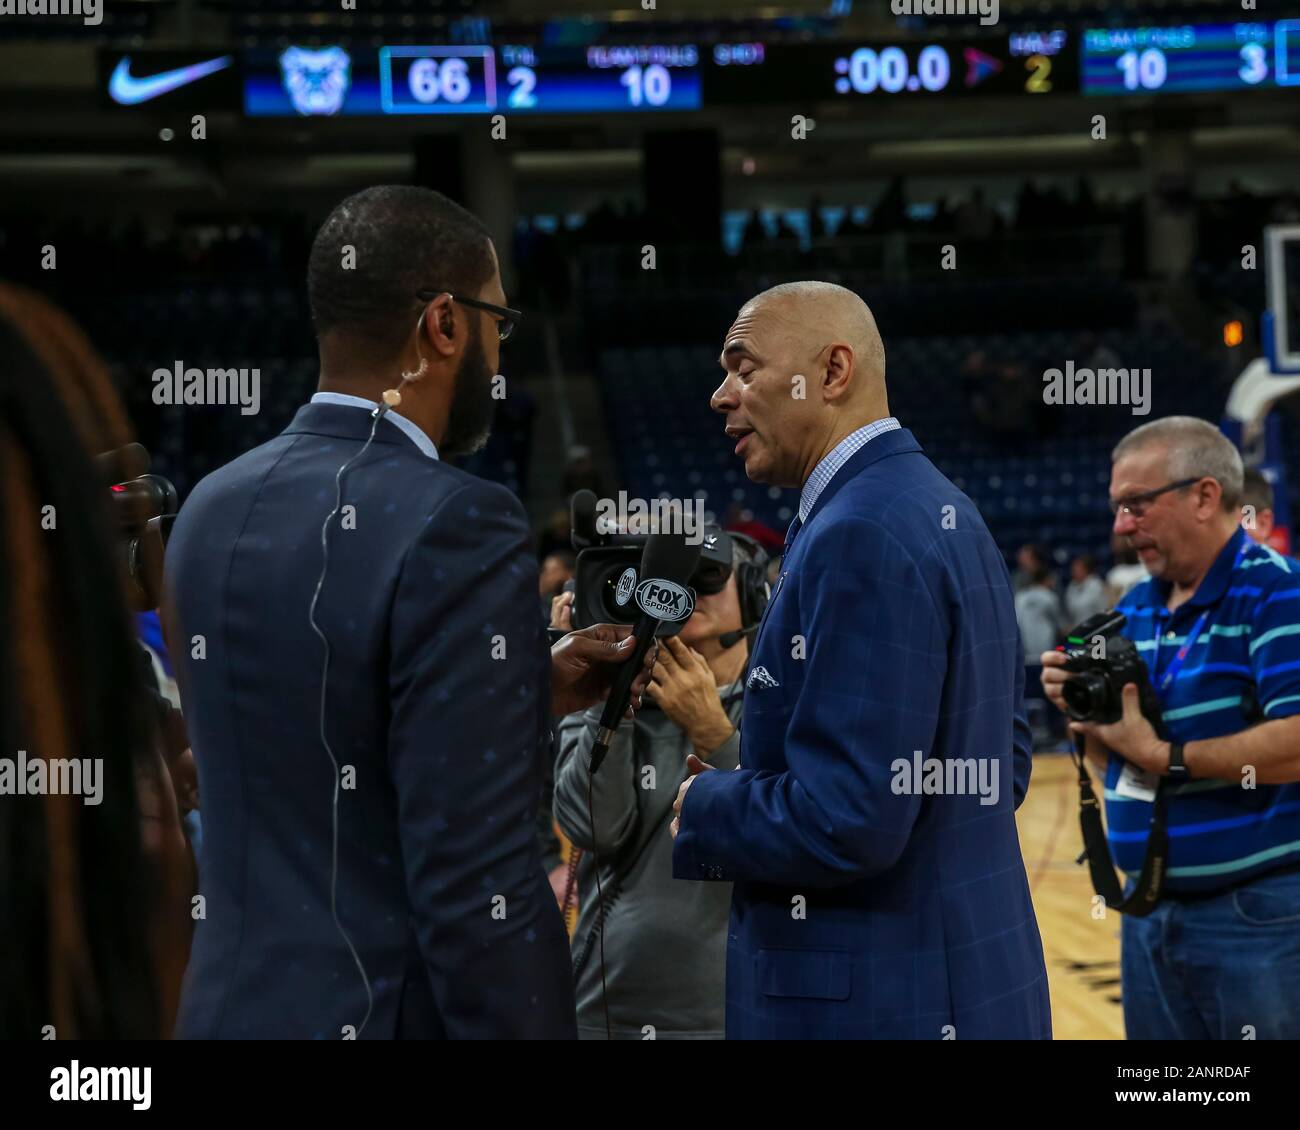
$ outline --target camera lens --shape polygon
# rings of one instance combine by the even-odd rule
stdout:
[[[1108,697],[1108,685],[1104,676],[1094,671],[1078,673],[1062,685],[1062,692],[1069,716],[1076,721],[1104,721],[1101,717]]]
[[[599,619],[606,622],[617,623],[632,623],[635,619],[636,606],[632,601],[629,592],[627,600],[620,604],[617,598],[619,581],[630,566],[625,561],[610,561],[602,570],[597,584],[598,600],[600,608]]]

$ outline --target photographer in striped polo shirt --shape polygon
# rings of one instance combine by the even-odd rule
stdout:
[[[1110,492],[1115,534],[1132,546],[1152,577],[1129,592],[1118,607],[1128,620],[1119,633],[1134,643],[1150,674],[1170,741],[1161,739],[1139,710],[1136,686],[1124,687],[1124,717],[1114,724],[1072,723],[1071,729],[1086,736],[1088,758],[1105,772],[1105,815],[1112,858],[1133,884],[1143,867],[1157,783],[1165,798],[1169,848],[1160,900],[1148,916],[1123,915],[1121,988],[1128,1039],[1300,1038],[1300,578],[1295,562],[1249,540],[1239,521],[1244,466],[1235,447],[1212,424],[1190,417],[1170,417],[1139,426],[1115,447]],[[1044,691],[1063,711],[1064,655],[1044,653]]]

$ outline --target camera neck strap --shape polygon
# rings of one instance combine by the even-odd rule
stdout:
[[[1146,851],[1141,872],[1131,893],[1125,898],[1121,883],[1114,869],[1102,821],[1101,805],[1094,791],[1086,765],[1084,735],[1077,735],[1073,754],[1079,775],[1080,799],[1080,823],[1085,849],[1076,862],[1087,858],[1093,887],[1109,908],[1138,918],[1150,913],[1158,902],[1167,868],[1168,842],[1166,819],[1166,778],[1159,779],[1153,804]]]

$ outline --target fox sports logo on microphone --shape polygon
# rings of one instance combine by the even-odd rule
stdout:
[[[659,620],[675,621],[687,619],[694,611],[694,596],[690,589],[665,580],[651,579],[641,583],[636,590],[636,604],[648,615]]]

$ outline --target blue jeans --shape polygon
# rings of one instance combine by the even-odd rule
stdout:
[[[1252,1028],[1255,1039],[1300,1039],[1300,871],[1271,876],[1265,875],[1229,892],[1193,902],[1162,901],[1147,918],[1123,917],[1121,963],[1123,1011],[1128,1040],[1242,1040]]]

